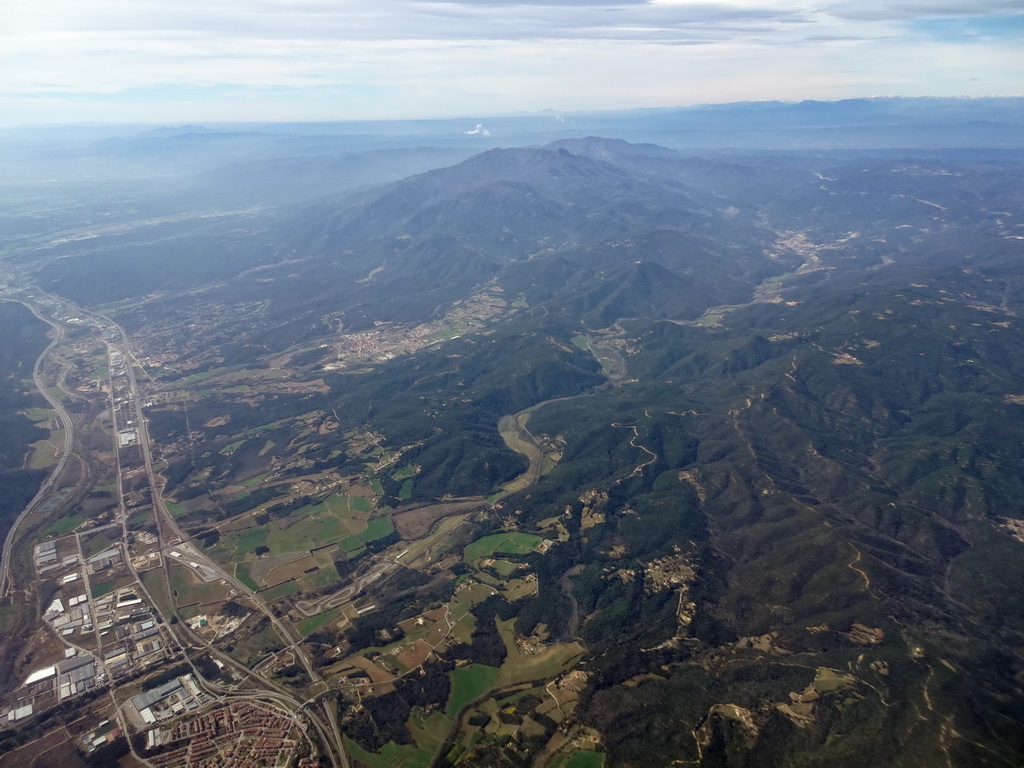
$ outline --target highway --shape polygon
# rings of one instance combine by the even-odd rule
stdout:
[[[167,616],[165,625],[183,651],[196,644],[264,688],[261,692],[248,691],[243,694],[215,686],[222,695],[244,695],[269,698],[292,712],[304,711],[318,734],[324,750],[335,768],[349,768],[332,702],[321,701],[322,715],[311,708],[316,701],[329,692],[328,686],[316,672],[307,656],[299,646],[301,639],[260,600],[254,591],[196,549],[189,557],[202,565],[203,570],[224,581],[239,593],[248,597],[256,608],[267,617],[287,647],[302,664],[314,686],[321,686],[323,690],[304,701],[296,694],[251,670],[220,651],[194,633],[182,622],[172,628]],[[129,338],[124,329],[109,319],[65,302],[55,296],[44,295],[78,315],[92,318],[98,331],[114,331],[119,340],[107,340],[108,360],[111,350],[116,349],[125,357],[125,373],[135,426],[156,519],[159,547],[163,553],[189,542],[189,538],[179,527],[162,498],[162,485],[153,466],[152,447],[135,373]],[[44,360],[63,338],[63,328],[39,314],[34,306],[21,301],[39,318],[57,329],[58,335],[36,361],[33,376],[37,386],[55,410],[66,431],[65,447],[57,467],[19,517],[4,545],[2,570],[3,594],[8,590],[11,547],[17,527],[53,490],[71,452],[74,437],[72,421],[60,403],[51,398],[41,381],[40,372]],[[123,470],[120,460],[120,450],[115,447],[117,459],[120,525],[125,538],[127,531],[123,493]],[[164,585],[171,596],[168,572],[169,562],[165,555],[163,562]],[[126,557],[129,567],[152,605],[156,605]],[[111,411],[117,432],[117,410],[113,404],[114,386],[111,378]]]
[[[64,330],[61,325],[43,316],[34,305],[22,300],[16,300],[32,312],[35,317],[48,324],[57,331],[57,335],[40,355],[37,359],[33,368],[33,380],[36,387],[55,411],[64,431],[65,437],[64,444],[56,466],[43,483],[33,498],[17,518],[5,538],[0,559],[0,598],[7,597],[10,587],[10,568],[13,545],[17,537],[18,529],[28,517],[49,494],[54,490],[71,454],[76,435],[72,421],[62,404],[51,396],[42,380],[41,371],[44,360],[63,340]]]
[[[120,337],[126,362],[126,371],[129,387],[129,394],[133,407],[140,448],[151,492],[151,496],[158,521],[158,537],[161,549],[165,550],[170,542],[165,541],[163,533],[165,528],[170,531],[180,544],[190,539],[180,528],[167,508],[162,496],[162,485],[157,483],[157,475],[153,467],[151,440],[148,431],[148,423],[144,415],[127,334],[124,329],[108,320]],[[315,671],[309,659],[299,646],[300,638],[296,639],[288,628],[258,597],[254,591],[205,555],[199,554],[199,562],[240,593],[249,597],[251,601],[269,620],[277,633],[303,665],[312,683],[326,688],[326,684]],[[348,762],[341,745],[341,739],[335,728],[328,729],[313,712],[307,714],[324,737],[333,737],[323,745],[331,752],[332,762],[340,768],[348,768]],[[262,684],[272,687],[278,695],[286,697],[293,706],[301,704],[298,700],[267,679],[249,671],[250,676],[257,677]],[[164,557],[163,564],[165,581],[167,577],[168,561]],[[222,656],[211,645],[207,644],[217,655]],[[168,594],[172,594],[167,582]]]

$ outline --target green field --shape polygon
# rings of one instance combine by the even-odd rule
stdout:
[[[337,493],[328,497],[319,505],[303,508],[309,510],[309,514],[316,514],[321,511],[325,510],[334,515],[345,517],[350,517],[353,508],[350,502],[350,497],[346,494]]]
[[[550,768],[602,768],[604,765],[604,754],[590,751],[585,751],[582,750],[573,752],[568,755],[558,755],[549,763]]]
[[[251,666],[270,652],[278,650],[282,647],[280,639],[272,627],[268,626],[254,635],[245,638],[237,643],[230,654],[246,666]]]
[[[228,591],[220,581],[202,582],[189,570],[185,566],[173,565],[170,571],[170,581],[172,589],[176,595],[176,605],[188,605],[194,603],[207,603],[220,601],[225,599]]]
[[[389,535],[394,531],[393,523],[389,517],[380,517],[369,521],[365,530],[357,535],[349,537],[340,542],[341,548],[347,552],[358,549],[366,544]]]
[[[114,580],[109,582],[99,583],[92,583],[90,587],[91,597],[94,599],[98,598],[110,593],[113,590],[116,583]]]
[[[50,420],[56,417],[56,410],[49,408],[34,407],[26,409],[23,413],[30,421],[39,422]]]
[[[128,529],[131,531],[137,531],[154,524],[153,512],[150,510],[146,510],[131,516],[128,521]]]
[[[339,577],[332,563],[327,565],[322,565],[319,569],[301,576],[294,582],[297,588],[297,591],[304,592],[324,587],[337,582]]]
[[[405,500],[412,498],[413,486],[413,481],[411,478],[405,480],[402,485],[399,492],[398,499]]]
[[[59,518],[44,531],[44,535],[50,535],[56,537],[63,536],[69,533],[84,521],[83,517],[75,515],[68,517],[63,517]]]
[[[269,589],[264,590],[259,593],[261,599],[268,603],[286,596],[297,593],[299,588],[295,581],[289,581],[278,585]]]
[[[168,512],[169,512],[175,517],[176,517],[189,513],[188,509],[182,505],[171,501],[165,501],[165,506]]]
[[[307,551],[331,543],[336,542],[350,534],[350,529],[339,518],[315,516],[303,519],[282,530],[273,522],[267,525],[268,536],[264,542],[274,554],[289,552]]]
[[[223,373],[225,369],[221,368],[222,369],[213,369],[197,374],[187,376],[175,382],[177,386],[189,386],[206,380]]]
[[[542,539],[539,535],[512,532],[489,535],[475,541],[465,547],[464,552],[464,560],[468,562],[495,554],[526,554],[533,551]]]
[[[265,545],[268,535],[268,527],[254,527],[239,531],[236,535],[230,534],[222,536],[221,542],[225,542],[232,535],[235,539],[233,545],[238,548],[237,554],[253,553],[258,545]]]
[[[601,768],[604,764],[604,754],[595,752],[585,751],[577,751],[572,754],[566,764],[566,768]]]
[[[380,753],[371,753],[366,751],[355,742],[350,739],[346,739],[346,744],[353,758],[366,765],[370,768],[428,768],[432,758],[431,754],[407,745],[398,745],[393,742],[389,742],[382,747]]]
[[[555,677],[575,664],[584,654],[584,647],[576,641],[544,647],[539,653],[525,655],[519,653],[514,637],[514,627],[515,619],[497,622],[499,633],[506,647],[507,657],[501,668],[498,681],[501,686],[505,686]]]
[[[108,529],[87,538],[82,538],[82,548],[84,556],[88,558],[98,554],[112,547],[118,540],[120,531],[117,529]]]
[[[59,446],[62,442],[63,432],[59,431],[52,432],[49,440],[43,440],[30,444],[33,450],[29,460],[29,468],[35,470],[46,469],[52,466],[56,463],[60,450]]]
[[[455,669],[450,674],[452,682],[452,689],[446,709],[446,714],[450,717],[454,717],[467,704],[485,693],[492,688],[498,677],[499,670],[493,667],[476,664],[472,664],[465,667]]]
[[[13,628],[18,616],[18,604],[13,604],[5,606],[0,606],[0,632],[8,632]]]
[[[351,497],[349,503],[353,511],[360,512],[368,512],[372,510],[375,504],[370,499],[363,497]]]
[[[256,583],[252,578],[250,574],[250,564],[246,563],[238,563],[235,572],[235,577],[245,585],[254,591],[260,590],[261,586]]]
[[[400,467],[393,472],[391,476],[396,482],[401,482],[412,477],[416,474],[416,468],[411,465],[405,465]]]
[[[296,626],[303,637],[309,635],[339,616],[341,612],[341,608],[339,607],[319,615],[311,617],[299,622]]]
[[[164,586],[162,569],[157,568],[141,573],[141,579],[144,585],[156,604],[156,606],[163,616],[168,617],[174,615],[167,592]]]
[[[409,718],[407,725],[418,747],[427,752],[434,753],[444,742],[453,724],[453,720],[440,712],[434,711],[427,718],[423,719],[415,715]]]
[[[495,560],[493,567],[498,574],[504,579],[506,579],[517,570],[518,564],[505,560]]]
[[[321,503],[306,505],[280,520],[271,520],[268,524],[227,532],[222,535],[217,551],[210,554],[222,560],[239,561],[254,553],[257,546],[268,546],[273,555],[314,550],[338,542],[344,550],[351,551],[390,534],[394,529],[389,517],[366,520],[375,503],[371,499],[339,493],[329,497]]]

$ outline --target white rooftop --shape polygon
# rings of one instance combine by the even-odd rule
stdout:
[[[51,667],[42,668],[31,673],[24,683],[26,686],[53,676],[56,674],[56,667],[50,666]]]

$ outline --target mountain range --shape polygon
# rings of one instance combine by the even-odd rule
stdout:
[[[1024,754],[1024,625],[1021,461],[1024,457],[1024,293],[1021,159],[984,150],[689,153],[648,143],[582,136],[537,146],[489,149],[462,159],[462,150],[407,151],[388,160],[393,173],[421,162],[457,163],[367,185],[351,158],[317,171],[324,192],[329,173],[351,173],[361,181],[311,202],[293,180],[267,205],[51,243],[33,253],[42,287],[115,316],[148,355],[178,356],[159,375],[170,385],[180,376],[272,365],[322,385],[315,393],[263,395],[259,416],[279,419],[315,409],[336,414],[344,429],[370,430],[417,468],[415,488],[395,506],[492,495],[527,469],[498,433],[499,419],[531,408],[529,431],[559,450],[534,483],[501,499],[522,530],[559,518],[568,534],[547,555],[530,555],[540,593],[518,604],[516,631],[583,643],[586,685],[576,717],[599,734],[611,765],[1017,766]],[[223,488],[262,459],[211,451],[168,456],[169,493],[184,499],[204,482]],[[742,124],[747,115],[820,115],[815,130],[865,114],[902,130],[909,118],[902,102],[738,106],[717,111]],[[211,391],[189,408],[190,427],[218,446],[218,419],[254,419],[247,393]],[[530,764],[508,744],[480,742],[469,765]],[[302,454],[308,464],[336,462],[337,437],[317,435]],[[169,443],[188,431],[171,414],[154,417],[154,436]],[[658,582],[668,562],[692,576],[682,592]],[[393,346],[358,359],[350,348],[369,333]],[[231,179],[276,170],[233,165]],[[985,105],[1014,114],[1015,103]]]

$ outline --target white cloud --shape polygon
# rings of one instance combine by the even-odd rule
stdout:
[[[806,0],[615,0],[560,0],[544,3],[498,0],[215,0],[204,6],[167,0],[36,0],[11,4],[0,33],[0,104],[9,122],[23,122],[31,111],[47,119],[59,113],[66,119],[120,118],[147,112],[159,121],[172,107],[191,110],[179,119],[225,119],[234,105],[241,120],[263,111],[265,118],[333,119],[479,114],[548,108],[595,109],[765,98],[818,98],[891,93],[944,95],[1019,91],[1021,58],[1008,40],[983,50],[929,39],[913,29],[913,21],[926,14],[1006,13],[1012,0],[900,0],[847,0],[817,3]],[[959,64],[938,78],[940,54]]]

